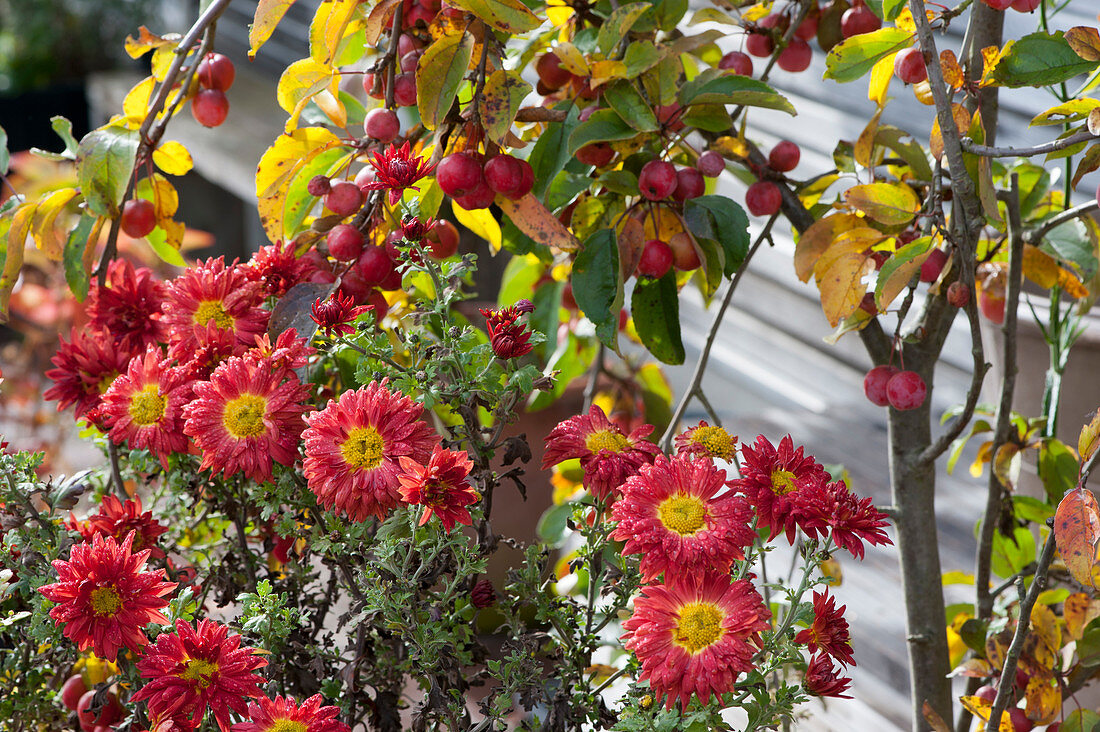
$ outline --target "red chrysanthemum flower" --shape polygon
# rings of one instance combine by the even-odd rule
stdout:
[[[831,658],[823,652],[812,657],[809,663],[804,680],[804,687],[807,692],[816,696],[842,698],[849,699],[853,697],[843,694],[851,682],[851,678],[844,678],[839,676],[840,671],[835,666]]]
[[[420,241],[434,229],[437,223],[435,219],[429,217],[426,219],[422,220],[417,217],[406,216],[402,222],[402,237],[408,241]]]
[[[183,352],[194,351],[203,345],[209,323],[214,323],[219,330],[235,333],[238,341],[248,347],[253,347],[256,337],[263,334],[267,326],[268,312],[258,307],[263,297],[263,291],[259,283],[251,280],[245,267],[236,264],[227,267],[222,257],[194,265],[168,284],[168,294],[164,307],[164,320],[169,329],[171,344]]]
[[[305,338],[299,338],[296,329],[289,328],[279,334],[273,345],[269,335],[258,336],[254,348],[247,352],[246,358],[257,362],[266,361],[270,367],[292,371],[307,365],[310,356],[316,353],[316,349],[312,348]]]
[[[274,701],[262,696],[257,702],[249,702],[247,715],[251,721],[234,724],[231,732],[350,732],[350,728],[337,719],[341,709],[335,706],[322,706],[323,700],[319,693],[307,699],[299,705],[291,698],[276,697]]]
[[[108,331],[93,328],[82,331],[72,329],[69,343],[62,340],[56,355],[51,359],[56,368],[47,371],[46,376],[55,384],[43,394],[45,399],[58,401],[58,411],[74,405],[75,416],[79,418],[100,404],[103,394],[118,376],[127,370],[127,366],[133,354],[114,345]]]
[[[293,246],[280,243],[261,247],[244,266],[249,279],[260,282],[265,293],[270,296],[281,297],[294,286],[305,280],[310,270],[309,264],[296,256]]]
[[[706,421],[700,421],[698,425],[689,429],[675,437],[675,445],[679,454],[684,454],[732,462],[736,453],[737,437],[732,435],[721,427],[709,425]]]
[[[197,337],[199,345],[196,349],[193,343],[182,341],[168,345],[168,358],[180,364],[180,369],[186,381],[205,381],[221,363],[234,356],[243,356],[250,350],[248,346],[240,342],[233,331],[220,329],[215,322],[211,321],[205,326],[198,328],[201,332]]]
[[[400,201],[403,191],[407,189],[420,190],[415,184],[423,178],[431,174],[435,167],[422,158],[412,153],[409,143],[405,142],[400,149],[391,144],[384,152],[374,152],[370,162],[375,171],[375,180],[363,186],[367,190],[388,190],[388,203],[392,206]]]
[[[158,611],[169,604],[164,598],[174,590],[176,583],[166,582],[163,570],[142,572],[150,553],[148,549],[132,553],[132,533],[120,544],[111,536],[95,535],[90,542],[73,545],[68,561],[55,560],[52,565],[58,573],[59,582],[40,587],[39,592],[52,602],[60,603],[48,613],[59,626],[65,624],[63,634],[77,644],[80,651],[91,647],[96,655],[114,662],[121,647],[139,652],[148,642],[143,629],[149,623],[167,623],[168,619]]]
[[[494,353],[498,358],[505,360],[522,356],[530,352],[533,347],[529,342],[531,333],[524,324],[517,322],[521,314],[514,306],[498,310],[486,309],[480,309],[481,314],[485,317],[491,346]]]
[[[103,397],[101,410],[110,422],[109,438],[116,444],[127,444],[132,449],[146,449],[155,454],[166,470],[169,454],[187,451],[188,441],[182,430],[183,424],[182,410],[191,397],[191,389],[182,372],[169,366],[169,362],[164,360],[160,345],[152,345],[141,357],[132,358],[126,373],[116,379]]]
[[[655,429],[650,425],[643,425],[627,435],[619,426],[612,423],[600,407],[593,405],[587,415],[578,415],[559,423],[547,436],[542,468],[546,469],[565,460],[579,458],[585,473],[585,485],[597,497],[604,499],[618,489],[628,477],[637,473],[641,466],[651,463],[660,450],[645,438]]]
[[[443,449],[437,445],[426,464],[404,456],[398,458],[402,473],[398,477],[400,496],[406,503],[426,506],[419,524],[426,524],[433,514],[438,516],[446,531],[450,531],[456,523],[469,525],[473,522],[466,506],[477,502],[479,496],[467,480],[473,465],[467,452]]]
[[[149,510],[144,512],[140,497],[128,499],[124,502],[113,495],[107,494],[103,499],[97,512],[81,523],[72,522],[73,527],[80,532],[84,539],[89,541],[96,535],[110,536],[120,543],[133,531],[131,543],[133,550],[138,551],[148,549],[152,558],[160,558],[165,556],[165,552],[157,547],[156,543],[160,535],[167,531],[167,527],[158,522]]]
[[[246,699],[261,697],[259,685],[265,680],[254,672],[268,664],[250,647],[241,647],[242,636],[229,633],[228,627],[209,620],[200,620],[195,628],[182,620],[176,620],[176,633],[162,633],[137,664],[141,676],[149,681],[131,697],[131,702],[147,701],[151,716],[185,719],[194,724],[200,722],[207,708],[211,710],[222,732],[230,732],[230,710],[244,716],[247,708]]]
[[[836,600],[827,592],[814,591],[813,596],[814,619],[811,626],[799,632],[794,639],[798,643],[805,644],[811,654],[821,651],[847,665],[855,665],[850,639],[849,626],[843,614],[847,606],[836,607]]]
[[[336,291],[326,300],[317,299],[311,309],[311,318],[319,327],[326,337],[332,338],[355,333],[355,326],[352,324],[359,315],[372,307],[367,305],[355,306],[355,300],[349,295],[343,295],[340,291]]]
[[[129,353],[143,352],[148,345],[167,341],[167,327],[162,318],[162,309],[166,294],[165,284],[156,279],[152,271],[145,267],[135,268],[128,260],[116,259],[110,263],[104,287],[93,284],[86,302],[86,309],[91,321],[91,327],[109,332],[116,348]]]
[[[708,573],[703,576],[674,576],[668,584],[643,586],[640,597],[635,599],[633,616],[624,622],[624,646],[635,653],[642,667],[641,679],[648,681],[657,699],[666,697],[666,707],[671,709],[677,700],[685,709],[693,694],[706,704],[712,695],[720,695],[733,690],[738,675],[753,669],[752,659],[760,640],[759,633],[769,628],[770,613],[750,581],[745,579],[734,582],[726,574]]]
[[[612,535],[614,539],[626,541],[623,554],[640,554],[643,582],[661,575],[700,574],[710,569],[725,570],[736,560],[745,558],[743,548],[752,544],[757,535],[750,527],[753,513],[747,501],[741,496],[725,489],[725,472],[714,467],[710,460],[680,457],[670,460],[659,454],[653,464],[644,466],[622,485],[622,497],[612,507],[612,517],[619,522]]]
[[[213,373],[208,382],[199,382],[193,385],[195,400],[186,406],[184,431],[203,452],[201,469],[211,468],[214,473],[223,472],[227,477],[239,471],[259,483],[272,480],[272,464],[293,465],[297,459],[298,440],[303,428],[302,416],[309,393],[292,372],[275,368],[268,362],[235,357],[221,364]]]
[[[754,447],[742,443],[741,478],[731,481],[730,485],[746,495],[757,512],[759,526],[770,529],[769,541],[782,532],[786,533],[788,541],[793,543],[796,528],[800,527],[813,538],[824,528],[824,518],[811,507],[811,496],[825,485],[829,477],[823,467],[810,456],[804,456],[802,447],[795,449],[789,434],[780,441],[778,450],[762,435],[757,437]]]
[[[310,413],[305,420],[310,424],[303,434],[305,455],[303,471],[309,487],[323,506],[345,513],[351,520],[364,521],[372,515],[382,519],[388,511],[400,503],[399,487],[400,457],[407,457],[419,463],[427,463],[440,439],[420,418],[424,408],[404,395],[390,392],[384,379],[357,390],[343,392],[337,401],[330,400],[323,410]]]
[[[814,513],[822,517],[829,530],[833,542],[838,546],[847,550],[853,557],[862,560],[864,556],[864,542],[874,545],[887,545],[892,543],[883,528],[888,525],[887,515],[877,510],[870,497],[860,498],[850,491],[844,481],[836,481],[822,486],[810,495]]]

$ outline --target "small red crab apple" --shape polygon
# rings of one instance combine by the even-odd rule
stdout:
[[[964,283],[960,281],[955,281],[948,287],[947,294],[947,299],[948,303],[957,308],[963,308],[970,302],[970,288]]]
[[[745,39],[745,49],[748,54],[762,58],[769,57],[774,50],[774,42],[769,34],[758,32],[750,32]]]
[[[137,198],[126,201],[123,207],[120,224],[122,231],[132,238],[142,238],[152,232],[156,225],[156,214],[154,205],[150,200]]]
[[[682,271],[693,271],[702,265],[698,252],[692,243],[691,236],[684,230],[671,236],[668,243],[673,255],[673,264],[676,269]]]
[[[211,52],[206,54],[198,66],[197,71],[199,82],[204,87],[225,92],[230,88],[235,78],[235,67],[229,58],[219,53]]]
[[[718,177],[725,169],[725,160],[719,152],[709,150],[702,153],[696,162],[696,167],[705,177],[714,178]]]
[[[857,6],[848,9],[843,15],[841,21],[841,35],[845,38],[872,32],[881,28],[882,21],[871,11],[861,3]]]
[[[667,198],[675,191],[677,184],[677,172],[675,166],[667,161],[651,160],[644,165],[639,174],[638,182],[641,195],[650,200],[662,200]]]
[[[486,182],[491,190],[514,200],[521,198],[529,192],[534,182],[533,172],[530,165],[525,161],[509,155],[498,155],[487,161],[484,167],[484,174]]]
[[[746,207],[753,216],[771,216],[779,211],[782,203],[782,195],[777,185],[770,181],[757,181],[750,186],[746,192]]]
[[[800,149],[798,145],[793,142],[786,140],[781,140],[770,152],[768,158],[769,167],[778,172],[788,172],[794,170],[797,166],[800,160]]]
[[[703,178],[703,174],[695,168],[684,167],[677,170],[676,175],[677,183],[672,195],[674,200],[682,202],[694,198],[701,196],[705,190],[705,182]]]
[[[560,58],[554,52],[548,52],[539,57],[534,68],[540,80],[550,91],[555,91],[570,83],[573,75],[562,66]]]
[[[428,255],[437,260],[444,260],[457,253],[459,242],[459,233],[454,224],[446,220],[440,220],[427,235],[425,243],[428,251]]]
[[[738,51],[733,51],[724,55],[719,61],[718,68],[724,70],[729,70],[738,75],[749,76],[751,77],[753,73],[753,63],[751,58],[748,54]]]
[[[328,233],[326,239],[330,255],[335,259],[342,262],[356,261],[362,253],[365,239],[362,233],[352,225],[340,224],[333,227]]]
[[[576,159],[583,164],[601,168],[609,164],[615,155],[615,150],[607,143],[601,142],[599,143],[591,143],[578,149],[575,155]]]
[[[376,108],[368,112],[364,120],[364,131],[367,136],[385,143],[390,142],[396,138],[400,132],[400,122],[396,114],[393,110],[382,108]]]
[[[637,267],[637,273],[641,276],[659,278],[665,275],[672,266],[674,258],[672,250],[668,243],[657,239],[653,239],[646,242]]]
[[[115,694],[107,693],[105,702],[99,710],[98,714],[92,711],[92,707],[96,693],[95,689],[85,692],[78,701],[77,714],[81,728],[89,732],[99,726],[104,726],[108,727],[122,718],[123,710]]]
[[[436,169],[436,179],[442,191],[453,198],[461,197],[478,189],[484,182],[481,164],[473,154],[466,152],[457,152],[442,158]]]
[[[894,67],[894,74],[902,81],[907,84],[915,84],[927,80],[927,70],[923,55],[919,48],[911,47],[901,51],[895,56]]]
[[[327,176],[321,175],[315,175],[307,184],[307,191],[311,196],[320,197],[328,193],[331,188],[331,181]]]
[[[1042,1],[1043,0],[1014,0],[1012,3],[1011,8],[1016,11],[1022,13],[1028,13],[1032,12],[1038,8]],[[1050,726],[1049,730],[1053,730],[1054,728]]]
[[[191,103],[191,108],[194,119],[200,124],[208,128],[217,127],[225,121],[229,109],[228,101],[223,91],[215,89],[203,89],[196,94]]]
[[[918,408],[924,403],[927,393],[927,387],[920,375],[912,371],[900,371],[887,382],[886,393],[890,405],[901,412]]]
[[[81,674],[75,674],[68,678],[62,686],[60,692],[60,697],[63,705],[71,711],[76,711],[78,707],[78,703],[81,698],[88,690],[87,686]]]
[[[357,212],[363,204],[363,194],[359,187],[352,182],[346,181],[339,181],[331,185],[329,192],[325,195],[324,202],[325,207],[341,218],[349,216]]]
[[[1010,720],[1012,723],[1014,732],[1031,732],[1034,728],[1034,723],[1028,718],[1024,709],[1017,707],[1013,707],[1008,710]]]
[[[986,5],[995,10],[1003,11],[1011,7],[1013,0],[982,0]]]
[[[810,65],[812,58],[812,49],[806,41],[798,38],[792,38],[787,46],[780,53],[777,59],[778,66],[786,71],[794,73],[805,71]]]
[[[874,367],[867,372],[863,384],[864,392],[869,401],[878,406],[887,406],[889,402],[886,390],[887,384],[891,378],[900,371],[892,365],[880,365]]]
[[[920,271],[920,281],[927,283],[935,282],[940,276],[948,258],[946,251],[939,249],[934,249],[922,264]]]

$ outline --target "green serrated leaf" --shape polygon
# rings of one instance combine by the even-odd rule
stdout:
[[[1027,86],[1037,87],[1060,83],[1079,75],[1093,72],[1099,63],[1081,58],[1065,39],[1061,30],[1051,34],[1036,32],[1019,39],[1009,41],[1002,50],[999,58],[989,75],[998,84],[1012,88]]]
[[[610,108],[616,112],[618,116],[632,128],[641,132],[652,132],[658,130],[660,126],[656,116],[649,104],[631,82],[624,80],[618,80],[606,86],[602,93],[603,98]]]
[[[579,148],[591,143],[625,140],[633,138],[639,134],[637,130],[625,121],[613,109],[600,109],[593,113],[586,121],[579,124],[569,137],[568,152],[570,156],[574,155]]]
[[[596,335],[607,347],[617,351],[618,345],[617,341],[619,316],[623,301],[623,289],[621,279],[617,238],[613,229],[600,229],[586,239],[573,264],[572,277],[573,293],[578,305],[585,315],[596,327]]]
[[[415,73],[418,92],[417,103],[422,122],[427,129],[435,129],[450,110],[468,68],[474,47],[474,37],[464,32],[460,34],[442,36],[426,49],[419,61]]]
[[[640,16],[654,6],[647,2],[635,2],[617,7],[601,26],[597,37],[596,46],[605,56],[610,56],[612,51],[621,40],[625,38],[627,34]]]
[[[698,239],[709,239],[718,243],[723,249],[724,259],[723,273],[729,278],[739,269],[748,251],[750,240],[748,229],[748,218],[741,206],[725,196],[709,195],[689,199],[684,206],[684,220],[692,234]]]
[[[139,138],[136,130],[130,130],[119,124],[110,124],[88,133],[80,142],[77,154],[77,172],[81,190],[89,210],[98,215],[113,218],[119,216],[119,207],[133,171]]]
[[[674,271],[670,271],[659,279],[639,279],[634,288],[631,301],[631,312],[635,328],[643,344],[658,359],[664,363],[675,365],[684,363],[686,357],[680,330],[678,293]]]
[[[680,106],[686,106],[694,104],[732,104],[773,109],[785,112],[793,116],[797,114],[793,105],[784,97],[764,82],[744,76],[728,74],[720,69],[707,69],[682,86],[677,95]]]
[[[550,123],[533,147],[528,162],[532,167],[536,182],[531,193],[538,199],[543,200],[552,181],[572,158],[572,154],[569,149],[568,141],[579,124],[578,118],[579,112],[575,106],[570,103],[562,103],[557,107],[567,109],[567,115],[564,121]]]
[[[83,263],[83,256],[88,240],[96,221],[95,217],[83,215],[76,226],[70,233],[64,246],[63,255],[63,262],[65,275],[68,285],[79,303],[84,301],[89,289],[89,274],[85,269]]]

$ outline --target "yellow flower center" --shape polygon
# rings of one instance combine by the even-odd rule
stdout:
[[[263,419],[266,411],[267,401],[264,396],[253,394],[245,394],[227,402],[223,418],[223,423],[227,431],[235,438],[255,437],[264,433],[266,429]]]
[[[382,436],[375,428],[369,426],[352,430],[347,438],[340,447],[341,454],[346,462],[351,466],[368,470],[372,470],[380,465],[383,459],[384,442]]]
[[[675,643],[686,649],[690,653],[695,654],[716,642],[721,638],[724,632],[720,625],[725,613],[711,603],[699,602],[692,602],[684,605],[679,612],[679,622],[676,627]]]
[[[622,452],[630,447],[630,442],[626,436],[616,431],[608,430],[602,430],[593,433],[586,438],[586,448],[593,454],[597,454],[600,450],[605,450],[616,453]]]
[[[184,680],[196,682],[200,688],[205,689],[211,685],[213,675],[218,672],[218,664],[200,659],[190,659],[185,663],[186,667],[180,676]]]
[[[213,320],[218,328],[224,330],[230,330],[234,328],[234,318],[227,313],[221,301],[215,300],[204,300],[199,303],[194,315],[194,322],[200,326],[206,326],[210,320]]]
[[[702,446],[710,456],[722,459],[729,460],[733,454],[733,440],[730,434],[721,427],[713,426],[705,426],[696,429],[692,434],[692,441]]]
[[[149,384],[133,395],[128,411],[133,421],[140,426],[148,426],[156,423],[164,416],[166,401],[161,395],[156,384]]]
[[[308,727],[304,722],[296,721],[284,718],[276,719],[267,729],[266,732],[308,732]]]
[[[796,491],[797,487],[794,482],[795,476],[792,472],[784,470],[778,470],[771,473],[771,485],[773,493],[780,495],[784,495]]]
[[[112,371],[101,376],[100,380],[97,384],[97,390],[100,395],[104,394],[110,387],[118,377],[120,374],[116,371]]]
[[[658,507],[658,514],[663,525],[671,531],[683,536],[693,535],[705,525],[707,512],[705,503],[697,497],[680,493],[665,500]]]
[[[110,586],[98,587],[90,593],[90,603],[93,611],[99,616],[112,616],[118,612],[122,605],[122,598],[116,589]]]

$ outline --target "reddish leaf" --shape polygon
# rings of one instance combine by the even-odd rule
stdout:
[[[1097,543],[1100,539],[1100,512],[1095,498],[1091,492],[1082,488],[1078,488],[1067,493],[1059,504],[1055,516],[1054,532],[1059,552],[1067,567],[1076,581],[1085,586],[1094,587],[1093,570],[1097,563]]]

